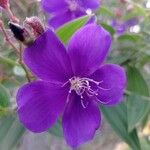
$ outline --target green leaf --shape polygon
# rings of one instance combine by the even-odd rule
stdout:
[[[141,150],[140,145],[140,144],[137,134],[136,129],[132,130],[134,131],[128,132],[128,126],[127,111],[127,107],[125,102],[122,103],[114,107],[110,107],[102,106],[101,109],[105,118],[106,118],[109,123],[114,130],[120,138],[121,138],[134,150]]]
[[[0,107],[5,107],[9,106],[10,102],[10,96],[7,91],[5,87],[1,84],[0,85]]]
[[[125,41],[136,42],[140,40],[141,38],[141,36],[133,34],[125,34],[118,37],[119,42],[120,41]]]
[[[130,13],[126,13],[124,17],[124,20],[128,20],[135,17],[141,17],[139,16],[144,17],[146,18],[148,16],[145,8],[140,5],[136,3],[133,3],[134,8]]]
[[[147,85],[144,79],[139,70],[134,67],[128,67],[127,71],[128,79],[128,91],[132,91],[130,92],[134,93],[128,96],[127,104],[128,122],[128,130],[130,131],[134,129],[140,121],[142,121],[146,116],[150,109],[150,102],[147,101],[142,97],[143,96],[149,96],[149,90]],[[139,95],[143,95],[141,96]]]
[[[147,13],[145,8],[140,5],[136,3],[134,3],[135,10],[138,16],[142,16],[147,17]]]
[[[51,128],[48,130],[49,133],[58,137],[63,137],[63,133],[61,125],[61,121],[59,119],[56,124]]]
[[[19,123],[15,116],[9,115],[10,116],[5,116],[0,119],[0,150],[12,150],[12,148],[16,146],[16,145],[19,141],[23,134],[25,130],[23,126]]]
[[[111,35],[114,35],[115,34],[115,30],[109,25],[105,23],[101,23],[102,27],[106,29]]]
[[[9,66],[7,67],[12,67],[19,64],[16,63],[16,62],[8,58],[1,56],[0,57],[0,64],[3,64]]]
[[[57,36],[59,37],[64,44],[68,44],[67,43],[70,38],[74,33],[88,22],[88,21],[92,16],[93,15],[88,16],[90,15],[85,15],[87,16],[84,16],[72,21],[73,22],[70,22],[61,27],[57,30],[56,31]]]
[[[113,17],[114,15],[112,11],[110,11],[112,10],[104,6],[102,6],[97,10],[96,14],[99,15],[109,16]]]

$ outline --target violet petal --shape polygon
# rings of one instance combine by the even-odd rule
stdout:
[[[124,68],[123,68],[118,65],[112,64],[108,64],[103,66],[93,74],[90,78],[91,78],[97,81],[101,82],[99,86],[100,86],[98,96],[97,96],[100,102],[101,100],[102,104],[110,105],[114,105],[118,103],[122,100],[124,91],[126,86],[127,79],[126,78],[126,74]]]
[[[60,11],[64,11],[65,10],[68,8],[68,4],[67,4],[66,0],[41,0],[41,4],[44,10],[48,12],[52,13]]]
[[[86,108],[84,108],[81,104],[81,98],[75,94],[73,92],[70,97],[70,100],[65,109],[64,115],[63,116],[63,120],[62,122],[64,135],[68,144],[72,147],[78,147],[79,145],[84,143],[90,140],[94,137],[95,131],[99,128],[101,120],[101,117],[99,109],[92,100],[89,100],[89,102]]]
[[[69,21],[70,21],[75,18],[73,17],[71,12],[70,11],[66,11],[64,12],[58,13],[53,16],[53,17],[49,19],[49,25],[55,28],[55,29],[68,22]]]
[[[59,115],[63,112],[67,98],[68,93],[68,89],[63,88],[59,85],[41,81],[36,81],[25,85],[20,88],[17,94],[17,95],[18,115],[21,122],[26,128],[34,132],[42,132],[46,130],[54,124]]]
[[[87,25],[76,32],[72,37],[69,42],[68,47],[68,51],[72,65],[73,71],[76,76],[86,76],[91,74],[96,71],[101,64],[104,60],[105,59],[111,44],[111,37],[109,33],[104,29],[102,27],[95,24],[89,24]]]
[[[25,63],[35,75],[43,80],[51,81],[54,82],[66,82],[72,75],[72,71],[69,58],[65,48],[63,45],[56,36],[51,30],[48,30],[43,34],[30,46],[25,49],[24,54],[24,61]]]
[[[99,7],[100,3],[100,1],[98,0],[81,0],[81,2],[83,5],[83,7],[88,8],[95,9]]]

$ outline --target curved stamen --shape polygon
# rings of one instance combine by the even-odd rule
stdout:
[[[82,80],[86,80],[90,82],[94,83],[98,85],[104,81],[99,81],[99,82],[92,79],[86,78],[82,78]]]
[[[66,82],[62,85],[62,87],[67,86],[65,85],[70,84],[70,88],[69,93],[67,98],[67,102],[69,101],[69,97],[72,91],[75,91],[77,95],[79,95],[81,99],[81,106],[82,104],[83,108],[87,108],[88,104],[88,102],[85,102],[84,98],[83,100],[83,96],[84,92],[87,96],[91,97],[95,97],[97,101],[103,104],[106,104],[110,102],[111,101],[104,102],[98,99],[97,97],[99,93],[97,93],[101,90],[110,90],[110,87],[109,89],[101,87],[100,84],[104,81],[99,81],[99,82],[89,78],[85,78],[84,76],[84,78],[76,77],[75,76],[71,78]],[[89,84],[95,84],[95,86],[91,85]]]
[[[67,85],[69,82],[70,84],[70,78],[68,81],[64,83],[61,87],[63,87]]]
[[[105,105],[109,103],[110,101],[111,100],[104,102],[102,101],[96,97],[96,100],[101,103]]]
[[[87,101],[85,105],[84,100],[85,99],[81,98],[81,106],[82,104],[83,108],[87,108],[87,107],[89,103]]]
[[[106,91],[112,89],[110,88],[108,89],[98,86],[99,89]]]

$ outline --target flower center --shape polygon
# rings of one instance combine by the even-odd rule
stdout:
[[[78,3],[76,1],[72,0],[73,1],[68,1],[70,11],[76,11],[78,7]]]
[[[78,96],[79,95],[82,99],[83,98],[83,94],[85,93],[89,96],[94,96],[98,95],[97,90],[95,91],[91,88],[90,83],[90,82],[95,84],[98,85],[101,83],[93,80],[94,79],[84,78],[74,77],[69,80],[71,85],[70,90],[70,92],[74,90]]]
[[[64,83],[62,87],[63,87],[69,83],[70,83],[70,88],[68,96],[67,100],[68,99],[69,101],[69,96],[73,90],[74,91],[75,91],[77,95],[79,95],[81,99],[81,103],[84,109],[85,108],[86,108],[88,104],[88,100],[87,102],[83,97],[84,93],[85,94],[89,97],[93,97],[94,96],[98,101],[103,103],[102,101],[97,99],[98,94],[99,90],[109,90],[111,89],[106,89],[100,86],[100,84],[104,81],[99,81],[99,82],[89,78],[82,78],[74,76],[75,77],[70,78],[66,83]]]

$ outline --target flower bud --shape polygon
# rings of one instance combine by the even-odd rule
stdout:
[[[5,9],[6,12],[10,20],[17,23],[19,22],[18,18],[15,16],[13,14],[10,8],[9,0],[0,0],[0,7],[4,9]]]
[[[0,0],[0,7],[4,8],[5,10],[8,6],[9,8],[9,0]]]
[[[122,14],[120,10],[119,9],[115,9],[115,16],[119,18],[123,15]]]
[[[126,2],[126,0],[120,0],[120,3],[125,4]]]
[[[3,21],[1,19],[0,21],[0,27],[4,26],[3,25]]]
[[[31,38],[33,37],[28,33],[26,29],[18,24],[17,23],[9,22],[9,27],[13,33],[15,38],[26,45],[29,45],[33,43],[34,39],[35,38]]]
[[[34,36],[35,36],[35,38],[39,37],[44,31],[44,27],[42,23],[38,17],[34,16],[33,16],[29,18],[26,18],[25,22],[24,20],[24,27],[30,31],[32,31]]]
[[[130,12],[134,10],[134,5],[130,4],[127,6],[127,12]]]

